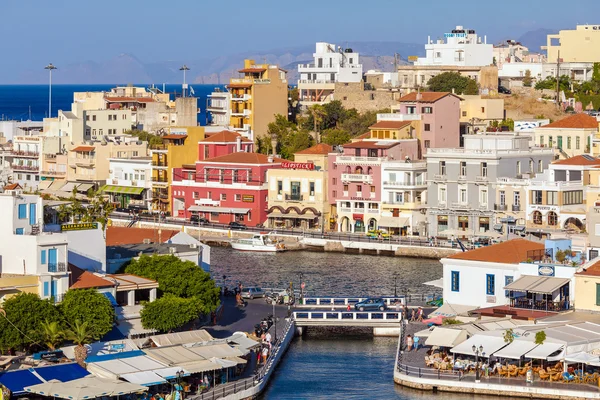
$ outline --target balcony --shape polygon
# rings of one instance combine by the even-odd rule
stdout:
[[[489,182],[488,181],[488,177],[487,175],[484,175],[480,176],[476,176],[476,182],[485,183]]]
[[[168,192],[160,191],[156,191],[152,193],[153,197],[153,198],[168,199]]]
[[[168,145],[164,144],[152,144],[154,145],[150,145],[150,148],[151,152],[164,153],[166,153],[168,149]]]
[[[44,176],[64,176],[66,175],[66,171],[61,171],[50,170],[46,171],[41,171],[41,175]]]
[[[345,207],[341,207],[339,210],[341,211],[339,212],[347,213],[351,213],[353,209]]]
[[[164,161],[152,160],[151,165],[154,167],[163,168],[167,168],[168,166],[168,165],[167,161]]]
[[[508,208],[506,204],[495,204],[494,207],[495,210],[498,211],[507,211],[507,207]]]
[[[71,163],[73,163],[78,166],[87,167],[92,167],[94,166],[96,162],[95,158],[73,158],[75,159],[71,159]]]
[[[451,208],[458,209],[467,209],[469,208],[469,204],[468,203],[458,202],[454,202],[452,203],[451,204]]]
[[[231,114],[233,116],[243,116],[241,117],[249,116],[251,113],[251,109],[232,109]]]
[[[28,151],[13,150],[10,154],[16,157],[37,158],[39,157],[39,152]]]
[[[65,262],[55,262],[53,263],[49,262],[48,265],[48,272],[53,273],[63,273],[67,271],[67,266]]]
[[[466,183],[467,181],[467,177],[464,175],[460,175],[457,180],[460,183]]]
[[[354,163],[360,163],[370,165],[379,165],[383,161],[387,161],[389,157],[378,157],[356,156],[337,156],[335,163],[337,164]]]
[[[433,177],[434,181],[447,181],[447,175],[443,174],[435,174]]]
[[[517,212],[521,211],[521,209],[520,205],[512,205],[512,210],[513,212]]]
[[[37,172],[39,171],[39,167],[38,166],[22,165],[16,164],[12,164],[11,167],[14,171],[20,171]]]
[[[381,114],[377,114],[377,121],[420,121],[421,119],[421,114],[413,114],[393,113],[383,113]]]
[[[303,201],[303,195],[299,194],[285,194],[285,200],[288,201]]]
[[[168,178],[166,177],[161,177],[153,176],[152,178],[152,182],[155,183],[161,183],[168,184]]]
[[[252,99],[250,98],[252,98],[250,94],[246,94],[242,95],[232,94],[231,99],[233,101],[247,101]]]
[[[373,182],[373,178],[371,175],[365,174],[342,174],[340,179],[344,182],[358,182],[367,183],[371,184]]]
[[[369,214],[379,214],[379,209],[366,209],[366,213]]]

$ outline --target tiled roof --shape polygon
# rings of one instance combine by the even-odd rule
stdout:
[[[209,163],[213,162],[224,163],[251,164],[269,164],[269,156],[262,154],[258,153],[244,152],[237,152],[209,159],[199,162],[200,163]],[[273,159],[273,163],[277,163],[286,162],[287,160],[275,157]]]
[[[11,184],[4,186],[4,190],[11,190],[22,189],[22,188],[19,183],[15,183]]]
[[[400,129],[410,125],[412,123],[409,121],[380,121],[369,127],[369,129]]]
[[[358,140],[367,139],[371,137],[371,133],[369,132],[365,132],[365,133],[351,139],[354,140]]]
[[[334,148],[330,145],[323,143],[321,143],[316,145],[300,151],[299,151],[294,154],[309,155],[326,155],[332,152]]]
[[[420,92],[421,98],[417,101],[425,103],[433,103],[449,95],[453,96],[458,97],[450,92]],[[397,101],[401,102],[416,102],[418,93],[417,92],[412,92],[402,97]]]
[[[174,140],[179,139],[183,139],[187,137],[187,135],[183,134],[169,134],[161,137],[163,138],[161,139],[169,139]]]
[[[213,142],[217,142],[226,143],[230,142],[235,143],[238,137],[241,137],[242,142],[251,143],[251,141],[245,137],[236,132],[227,130],[222,131],[218,132],[212,134],[201,141],[202,143]]]
[[[83,146],[78,146],[72,149],[72,151],[79,152],[89,152],[94,151],[95,147],[94,146],[90,146],[82,145]]]
[[[106,234],[106,246],[113,246],[133,244],[140,244],[144,242],[144,239],[149,239],[151,243],[159,242],[159,235],[158,230],[151,229],[119,227],[115,226],[108,226]],[[160,242],[165,242],[178,233],[178,231],[161,229]]]
[[[584,270],[580,272],[576,273],[576,275],[592,276],[596,276],[600,277],[600,260],[588,267]]]
[[[109,280],[105,279],[90,272],[77,267],[69,262],[69,270],[71,273],[71,284],[68,289],[83,289],[94,288],[111,287],[115,286],[115,283]]]
[[[540,128],[560,128],[583,129],[598,129],[599,124],[596,118],[591,116],[584,113],[578,113],[580,114],[575,114],[549,124],[541,126]]]
[[[554,162],[553,164],[558,165],[584,166],[600,166],[600,159],[587,155],[580,155],[573,157]]]
[[[524,239],[514,239],[493,245],[483,247],[465,252],[457,253],[447,258],[454,259],[488,262],[496,263],[515,264],[526,261],[528,257],[527,252],[533,250],[544,250],[544,245],[540,243],[531,241]]]

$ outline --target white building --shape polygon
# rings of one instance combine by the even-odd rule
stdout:
[[[461,66],[465,67],[472,66],[488,66],[493,64],[493,44],[487,44],[486,37],[480,38],[474,30],[465,29],[461,26],[458,26],[449,33],[444,33],[444,39],[440,39],[433,41],[430,36],[425,47],[426,53],[426,57],[419,57],[413,65],[418,66]]]
[[[42,137],[38,135],[33,136],[18,136],[14,137],[13,147],[11,154],[11,166],[13,173],[12,183],[18,183],[24,188],[32,191],[36,189],[39,183],[42,160],[41,156],[42,152]]]
[[[152,157],[135,157],[131,158],[109,158],[109,177],[106,182],[103,192],[109,195],[113,203],[118,203],[120,208],[127,208],[148,210],[151,208],[152,196]]]
[[[314,104],[322,104],[334,100],[334,91],[336,83],[357,83],[361,81],[363,77],[363,67],[359,60],[359,54],[352,51],[352,49],[344,49],[334,44],[322,42],[316,42],[316,52],[313,54],[314,60],[312,64],[298,64],[298,70],[300,77],[298,83],[298,88],[301,102],[303,106],[310,106]]]
[[[59,302],[69,285],[67,262],[68,256],[68,239],[65,233],[45,232],[43,219],[44,215],[42,198],[36,195],[24,195],[21,187],[17,184],[13,184],[6,187],[4,193],[0,194],[0,234],[3,239],[0,243],[0,280],[4,278],[18,278],[37,277],[37,292],[42,299],[53,298]],[[0,284],[0,298],[4,296],[3,291],[12,289]]]
[[[216,90],[207,96],[206,112],[207,114],[207,125],[211,125],[225,127],[229,127],[231,114],[230,108],[231,94],[227,91],[223,91],[218,88]]]

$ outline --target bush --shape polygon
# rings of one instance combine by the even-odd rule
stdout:
[[[141,312],[141,318],[142,326],[146,329],[153,329],[162,332],[166,332],[177,329],[198,318],[203,308],[201,302],[196,298],[189,298],[187,299],[178,297],[171,294],[166,294],[165,296],[152,302],[145,304]]]
[[[70,324],[74,324],[77,320],[88,324],[90,331],[90,335],[97,341],[112,329],[115,315],[114,310],[110,302],[105,296],[94,289],[76,289],[67,291],[62,302],[59,306],[65,321]]]

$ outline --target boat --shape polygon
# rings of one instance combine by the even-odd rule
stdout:
[[[255,234],[250,238],[241,238],[232,240],[231,245],[233,249],[244,251],[271,252],[281,252],[286,250],[284,244],[278,241],[271,239],[268,234],[260,233],[259,234]]]

